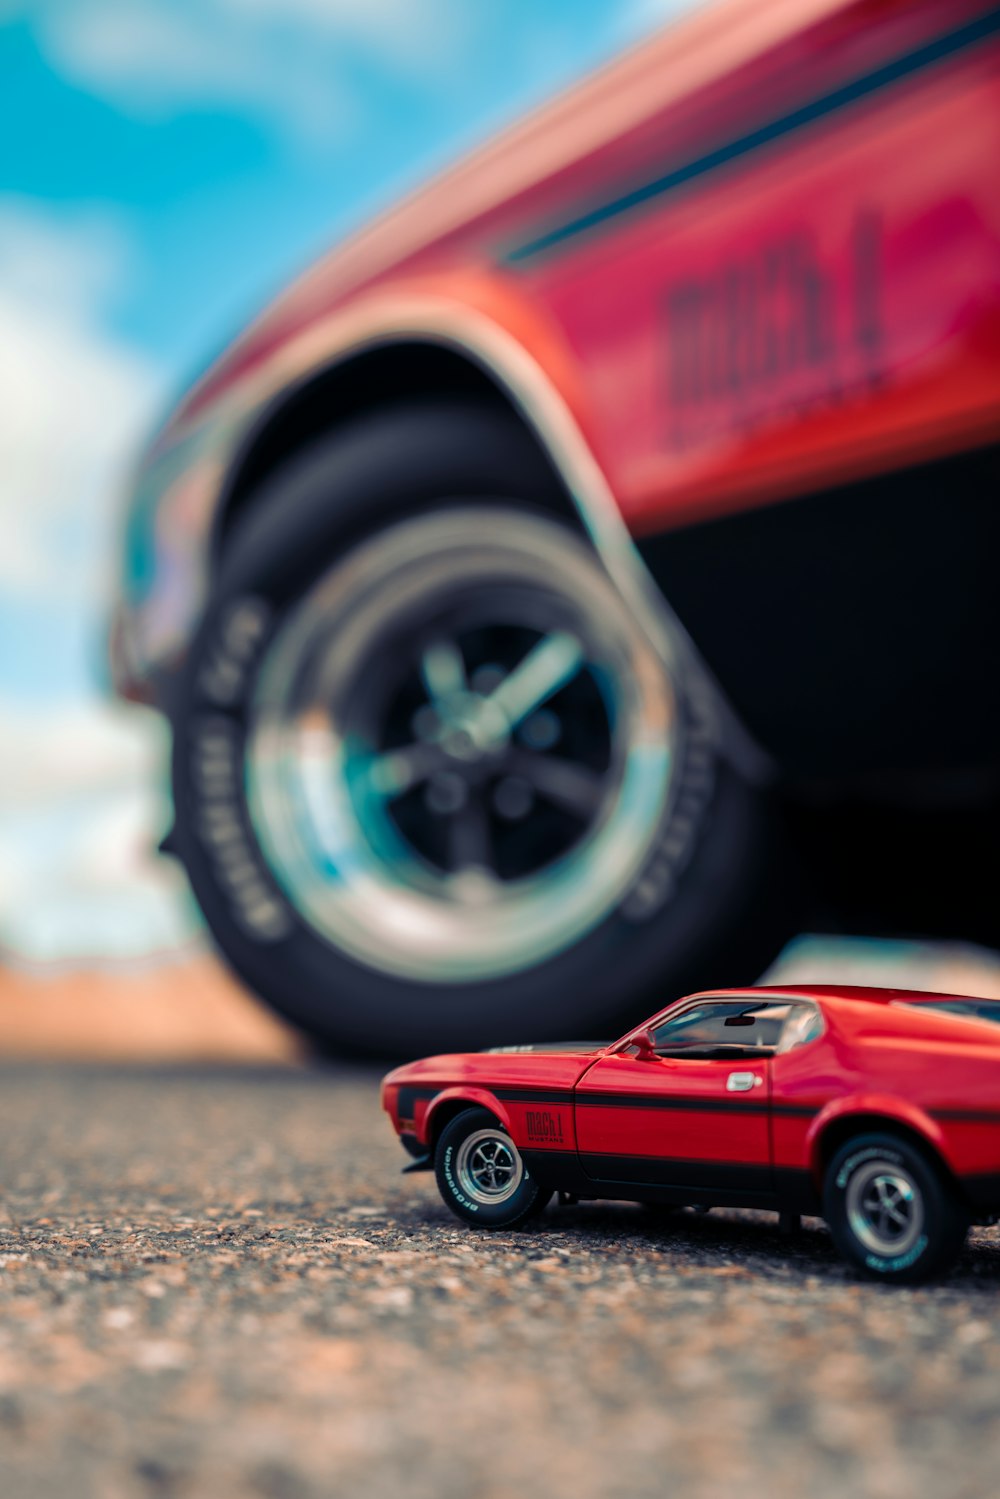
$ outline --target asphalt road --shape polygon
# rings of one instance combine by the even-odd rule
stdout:
[[[330,1071],[10,1069],[0,1070],[0,1488],[3,1499],[124,1499],[128,1496],[296,1499],[340,1495],[370,1499],[524,1499],[760,1496],[960,1499],[994,1493],[1000,1461],[1000,1238],[977,1230],[957,1272],[945,1285],[905,1291],[862,1284],[836,1258],[821,1224],[785,1241],[765,1215],[724,1213],[659,1220],[624,1204],[552,1208],[531,1230],[488,1236],[458,1225],[439,1201],[431,1177],[400,1177],[402,1155],[378,1109],[375,1074]]]

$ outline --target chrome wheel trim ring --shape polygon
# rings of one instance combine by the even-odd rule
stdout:
[[[463,1193],[473,1201],[484,1206],[497,1206],[507,1201],[517,1192],[524,1178],[523,1160],[510,1138],[499,1129],[485,1128],[469,1134],[457,1149],[454,1168],[456,1179]]]
[[[661,823],[673,786],[680,728],[673,688],[653,648],[585,543],[548,521],[489,507],[462,507],[399,523],[362,544],[328,571],[289,612],[267,650],[251,705],[246,757],[247,798],[254,831],[271,871],[295,908],[320,936],[370,968],[411,980],[450,983],[492,979],[536,965],[577,940],[613,910],[634,884]],[[509,588],[525,609],[552,610],[552,634],[575,635],[609,697],[616,784],[578,845],[533,876],[506,882],[481,878],[477,870],[443,878],[383,828],[381,847],[371,835],[378,818],[358,814],[356,763],[372,750],[351,733],[351,697],[354,684],[378,668],[379,654],[410,620],[415,628],[459,599],[481,596],[491,588]],[[487,726],[482,732],[490,748],[505,726]]]
[[[885,1158],[875,1158],[861,1163],[849,1178],[846,1191],[847,1218],[854,1235],[867,1252],[887,1260],[902,1259],[912,1251],[923,1233],[925,1220],[924,1198],[918,1183],[906,1167]]]

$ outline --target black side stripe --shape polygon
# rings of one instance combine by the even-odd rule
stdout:
[[[491,1090],[496,1097],[505,1102],[546,1103],[553,1105],[605,1108],[620,1108],[700,1112],[728,1112],[748,1114],[769,1114],[791,1117],[814,1118],[820,1111],[819,1106],[811,1106],[761,1102],[744,1102],[740,1095],[724,1095],[702,1098],[690,1098],[659,1095],[620,1093],[600,1093],[498,1088]]]
[[[1000,29],[1000,8],[994,8],[984,15],[826,93],[696,157],[679,164],[658,177],[542,233],[535,238],[508,251],[506,258],[511,264],[527,261],[654,199],[659,198],[688,183],[842,109],[941,62],[995,35]]]
[[[766,1102],[744,1102],[740,1096],[720,1096],[707,1099],[625,1094],[586,1093],[576,1096],[577,1107],[616,1108],[679,1111],[685,1112],[730,1111],[735,1113],[755,1115],[767,1114],[772,1111]]]
[[[757,1163],[716,1162],[703,1160],[580,1153],[580,1162],[587,1175],[596,1181],[687,1187],[704,1191],[714,1189],[739,1192],[767,1198],[775,1192],[771,1166]]]
[[[739,1096],[719,1096],[705,1099],[622,1093],[576,1093],[572,1091],[522,1086],[516,1089],[490,1088],[486,1081],[475,1084],[502,1101],[535,1104],[604,1108],[618,1108],[702,1112],[728,1111],[749,1114],[770,1114],[783,1117],[815,1118],[821,1106],[743,1101]],[[1000,1110],[974,1109],[935,1109],[928,1112],[939,1122],[979,1123],[1000,1126]],[[451,1083],[438,1086],[400,1088],[397,1110],[401,1118],[413,1118],[416,1102],[430,1102]]]
[[[931,1117],[939,1121],[946,1121],[992,1124],[1000,1127],[1000,1111],[955,1109],[931,1110]]]
[[[749,1102],[744,1102],[740,1095],[723,1095],[707,1098],[680,1098],[676,1097],[622,1094],[586,1094],[576,1095],[576,1107],[621,1108],[700,1112],[727,1112],[756,1115],[776,1115],[812,1118],[819,1112],[819,1107]]]
[[[474,1085],[490,1092],[502,1102],[571,1107],[619,1108],[695,1112],[726,1112],[757,1115],[768,1114],[790,1117],[813,1118],[819,1113],[819,1106],[811,1106],[761,1102],[744,1102],[740,1095],[720,1095],[705,1099],[626,1093],[575,1093],[571,1090],[558,1090],[520,1086],[516,1088],[490,1088],[488,1082],[478,1082]],[[416,1102],[429,1102],[451,1084],[443,1084],[437,1087],[401,1088],[398,1099],[398,1111],[401,1118],[412,1118]],[[990,1116],[1000,1124],[1000,1115]]]
[[[435,1087],[401,1087],[398,1095],[397,1104],[398,1116],[402,1119],[413,1119],[415,1108],[417,1102],[428,1102],[440,1093],[443,1085]]]
[[[497,1098],[505,1102],[517,1102],[535,1104],[547,1104],[557,1106],[571,1106],[575,1100],[573,1090],[556,1090],[523,1086],[515,1089],[496,1088],[490,1089]],[[489,1083],[481,1084],[489,1090]]]

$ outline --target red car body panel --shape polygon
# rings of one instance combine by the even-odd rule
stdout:
[[[383,1106],[414,1153],[429,1153],[441,1127],[461,1107],[478,1103],[498,1116],[540,1180],[580,1196],[637,1198],[691,1194],[691,1199],[762,1205],[818,1206],[824,1160],[846,1134],[885,1126],[907,1129],[943,1162],[977,1212],[1000,1209],[1000,1026],[933,1008],[950,997],[904,991],[785,987],[717,992],[712,998],[781,996],[811,1001],[823,1015],[823,1034],[784,1053],[745,1061],[635,1056],[624,1041],[598,1051],[572,1049],[511,1054],[483,1053],[436,1057],[395,1069],[383,1083]],[[726,1091],[728,1075],[744,1067],[759,1075],[760,1083],[744,1094]]]
[[[460,1101],[481,1104],[496,1114],[517,1139],[541,1134],[531,1128],[530,1114],[538,1087],[569,1093],[593,1059],[594,1052],[568,1050],[545,1054],[544,1081],[539,1078],[538,1054],[531,1052],[454,1054],[412,1063],[392,1077],[403,1082],[387,1081],[386,1100],[392,1094],[400,1133],[410,1133],[423,1145],[432,1135],[443,1106]],[[557,1121],[550,1134],[546,1130],[543,1145],[574,1147],[572,1108],[557,1107],[553,1116]]]
[[[574,1096],[578,1148],[585,1161],[584,1173],[596,1182],[618,1178],[620,1159],[628,1159],[630,1179],[655,1181],[642,1163],[666,1158],[684,1161],[693,1175],[703,1172],[706,1183],[712,1180],[713,1166],[739,1164],[750,1187],[762,1173],[770,1175],[769,1107],[770,1067],[765,1061],[758,1068],[761,1086],[745,1098],[725,1094],[726,1078],[733,1067],[720,1068],[716,1062],[663,1057],[653,1064],[629,1055],[613,1053],[598,1060],[578,1083]],[[657,1106],[669,1099],[670,1109]]]
[[[207,541],[255,432],[286,391],[360,349],[425,335],[478,351],[501,340],[509,358],[503,380],[525,359],[558,396],[632,535],[646,535],[996,440],[1000,416],[1000,9],[981,0],[729,0],[666,31],[424,189],[309,272],[258,321],[190,394],[148,456],[136,505],[134,578],[127,580],[120,652],[138,671],[180,647],[196,616],[205,579]]]

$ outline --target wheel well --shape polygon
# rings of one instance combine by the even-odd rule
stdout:
[[[874,1114],[850,1114],[834,1120],[823,1132],[818,1142],[817,1162],[821,1179],[837,1151],[845,1142],[857,1135],[872,1132],[887,1133],[899,1137],[930,1158],[932,1162],[953,1184],[957,1185],[949,1167],[932,1142],[918,1130],[900,1122],[893,1117]]]
[[[462,1099],[454,1099],[443,1104],[433,1113],[430,1129],[427,1136],[427,1144],[432,1153],[436,1147],[437,1142],[443,1130],[454,1118],[472,1108],[486,1108],[476,1100]]]
[[[409,341],[378,346],[350,356],[283,392],[261,414],[252,427],[226,481],[216,517],[212,551],[214,562],[218,562],[235,520],[244,512],[262,481],[297,450],[351,422],[357,416],[418,398],[469,399],[517,419],[535,438],[539,460],[551,477],[552,509],[582,529],[579,514],[547,450],[506,388],[475,357],[440,343]]]

